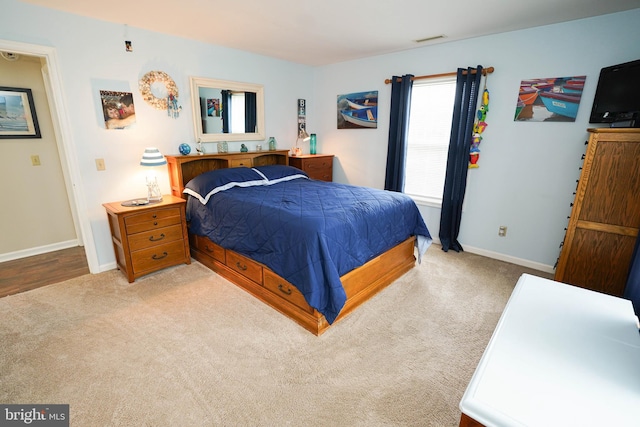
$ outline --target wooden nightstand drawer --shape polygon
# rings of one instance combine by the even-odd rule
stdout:
[[[134,251],[151,247],[174,241],[183,239],[183,232],[181,223],[155,230],[147,231],[135,234],[129,237],[129,244],[131,251]]]
[[[142,274],[146,272],[156,271],[162,268],[177,264],[184,260],[184,244],[182,240],[177,241],[134,252],[131,253],[134,274]]]
[[[331,182],[333,179],[333,155],[304,155],[300,156],[293,156],[289,158],[289,165],[302,170],[312,179],[321,180]]]
[[[303,163],[303,169],[307,172],[323,172],[329,169],[332,169],[333,162],[331,157],[319,157],[315,158],[307,158]]]
[[[231,251],[226,251],[226,265],[242,275],[259,284],[262,284],[263,270],[261,265],[252,260]]]
[[[294,286],[288,282],[282,279],[269,270],[264,268],[264,287],[268,289],[275,294],[312,314],[314,310],[309,306],[301,292]]]
[[[172,225],[181,223],[181,213],[180,208],[175,208],[161,209],[144,212],[126,217],[125,220],[127,234],[133,234],[145,231],[152,230]]]
[[[332,169],[328,169],[326,170],[312,170],[306,171],[308,175],[311,179],[320,180],[330,182],[332,181]]]

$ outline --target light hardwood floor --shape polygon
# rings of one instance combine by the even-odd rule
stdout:
[[[11,295],[77,277],[89,273],[84,247],[76,247],[15,260],[0,263],[0,297]]]

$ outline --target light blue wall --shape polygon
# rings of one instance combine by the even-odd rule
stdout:
[[[640,58],[640,9],[607,16],[428,47],[322,67],[315,68],[129,27],[126,38],[133,41],[133,53],[124,52],[125,27],[48,9],[12,0],[0,0],[0,39],[56,47],[75,152],[82,178],[79,184],[84,195],[100,265],[113,267],[114,256],[102,203],[144,195],[144,181],[137,166],[144,147],[154,145],[166,153],[176,153],[179,142],[194,143],[188,79],[191,75],[265,84],[267,136],[276,136],[280,148],[290,148],[295,142],[297,98],[307,99],[307,129],[318,134],[319,152],[336,154],[335,181],[378,187],[383,187],[388,126],[389,86],[383,83],[386,78],[407,73],[418,75],[455,71],[458,66],[491,65],[497,70],[490,77],[491,104],[481,149],[480,169],[471,170],[460,239],[465,249],[549,269],[555,263],[563,237],[587,132],[589,113],[600,67]],[[513,123],[516,94],[521,79],[571,75],[588,75],[583,100],[576,123]],[[379,90],[379,127],[374,130],[336,130],[336,95],[371,90]],[[179,101],[183,109],[177,121],[145,104],[137,88],[139,79],[150,70],[164,70],[174,79],[180,91]],[[98,109],[99,89],[127,90],[134,93],[137,121],[135,129],[123,131],[105,131]],[[439,211],[433,208],[421,208],[429,228],[437,236]],[[94,159],[105,158],[106,171],[96,172]],[[497,237],[498,225],[508,225],[507,238]],[[160,183],[163,192],[170,191],[166,176]]]
[[[77,184],[84,194],[99,263],[103,269],[116,267],[105,211],[101,203],[145,196],[147,188],[138,164],[145,146],[157,146],[164,154],[178,154],[177,146],[183,142],[195,144],[189,85],[189,75],[264,84],[266,135],[276,137],[280,149],[294,146],[297,127],[297,98],[311,98],[313,71],[309,67],[235,50],[210,45],[190,40],[104,22],[27,4],[14,0],[0,0],[0,39],[52,47],[56,47],[69,121],[72,125],[72,142],[82,178]],[[166,71],[179,88],[179,102],[183,108],[178,120],[169,118],[166,111],[156,110],[144,102],[138,88],[138,81],[146,73],[153,70]],[[133,130],[105,130],[99,107],[99,89],[129,91],[133,93],[136,110],[136,124]],[[165,194],[170,191],[167,175],[161,177],[160,188]],[[95,158],[105,159],[106,171],[98,172],[95,166]],[[125,39],[133,41],[133,53],[126,52],[124,46]],[[230,150],[239,151],[239,143],[229,143]],[[253,141],[246,144],[252,149],[259,142]]]
[[[606,66],[640,58],[640,9],[627,12],[468,40],[448,43],[332,65],[315,69],[315,95],[309,107],[319,121],[313,130],[317,133],[321,150],[337,155],[334,176],[336,181],[383,188],[384,182],[390,98],[390,85],[385,85],[384,80],[394,75],[426,75],[454,71],[459,67],[482,65],[495,67],[495,72],[489,76],[490,105],[478,168],[470,171],[459,240],[466,250],[551,271],[557,259],[568,217],[587,137],[588,119],[600,69]],[[588,75],[577,119],[574,123],[513,122],[519,82],[524,79],[568,76]],[[378,130],[337,130],[335,114],[337,94],[379,90]],[[440,209],[420,207],[428,226],[436,237],[439,229]],[[507,237],[497,237],[500,224],[508,227]]]

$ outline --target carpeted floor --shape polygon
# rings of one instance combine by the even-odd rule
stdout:
[[[444,252],[434,244],[418,266],[318,338],[196,262],[155,273],[130,284],[118,270],[86,276],[0,299],[0,403],[70,403],[71,426],[270,426],[293,425],[338,426],[456,426],[460,418],[458,404],[516,282],[523,272],[549,277],[544,273],[467,253]]]

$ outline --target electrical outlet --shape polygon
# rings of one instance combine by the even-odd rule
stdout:
[[[498,235],[501,237],[505,237],[507,233],[507,226],[500,226],[499,228]]]
[[[41,164],[40,160],[39,155],[31,155],[31,159],[33,167],[34,166],[40,166]]]
[[[95,162],[97,171],[103,171],[106,169],[104,159],[95,159]]]

